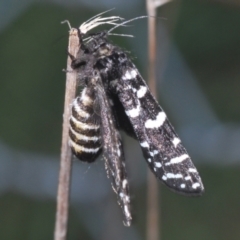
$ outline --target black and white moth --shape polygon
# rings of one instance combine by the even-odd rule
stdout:
[[[130,206],[129,185],[126,171],[122,140],[119,131],[121,129],[139,141],[144,157],[148,165],[157,178],[171,189],[181,194],[197,196],[203,194],[204,188],[201,179],[197,171],[181,141],[167,118],[165,113],[159,105],[149,90],[148,87],[135,66],[123,50],[109,42],[108,37],[111,31],[122,24],[115,23],[121,18],[115,16],[104,18],[97,16],[82,24],[79,29],[79,37],[81,46],[76,58],[69,54],[72,60],[71,67],[78,73],[77,77],[80,84],[84,86],[80,94],[74,101],[72,105],[72,114],[70,118],[69,143],[73,152],[81,161],[92,162],[96,160],[97,156],[102,152],[107,172],[112,180],[112,186],[118,197],[118,201],[122,209],[124,217],[124,225],[130,226],[132,219]],[[88,35],[86,34],[89,30],[103,24],[110,24],[117,25],[108,31],[104,31]],[[87,36],[84,41],[82,39]]]

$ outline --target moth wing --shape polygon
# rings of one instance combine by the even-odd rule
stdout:
[[[123,130],[126,134],[135,139],[137,139],[135,132],[131,123],[128,117],[125,112],[124,108],[122,104],[117,96],[113,94],[109,96],[111,106],[113,114],[116,120],[117,127],[121,130]]]
[[[149,90],[145,82],[133,64],[130,61],[121,66],[122,74],[118,81],[114,82],[113,87],[117,94],[119,99],[125,110],[125,112],[129,119],[140,144],[144,156],[150,168],[157,178],[173,190],[188,195],[201,195],[204,189],[201,179],[192,161],[171,124],[167,118],[166,115]]]
[[[108,175],[112,180],[112,186],[118,197],[118,201],[122,209],[124,216],[124,223],[126,226],[130,226],[132,218],[131,214],[130,205],[129,187],[127,177],[123,147],[120,134],[117,128],[115,119],[105,90],[102,83],[100,76],[98,76],[97,83],[95,88],[97,98],[96,100],[99,104],[101,119],[101,132],[102,140],[103,156],[105,160],[105,164]]]

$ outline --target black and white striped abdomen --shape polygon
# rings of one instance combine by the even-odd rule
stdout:
[[[69,140],[69,144],[73,152],[79,160],[84,161],[91,162],[95,160],[101,151],[101,146],[100,123],[100,119],[98,115],[94,111],[94,98],[95,100],[94,92],[89,88],[85,87],[81,93],[80,96],[75,99],[72,105],[72,114],[70,118]]]

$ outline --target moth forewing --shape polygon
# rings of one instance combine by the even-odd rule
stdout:
[[[129,188],[126,170],[125,161],[121,136],[117,128],[115,118],[111,108],[110,101],[104,88],[100,74],[97,73],[97,79],[95,89],[98,103],[100,108],[101,124],[101,131],[103,150],[103,156],[105,160],[105,165],[109,176],[112,180],[112,186],[118,197],[118,201],[122,209],[124,216],[124,226],[131,226],[132,215],[131,217],[130,202]]]

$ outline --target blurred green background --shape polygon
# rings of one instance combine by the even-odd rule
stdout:
[[[23,6],[18,2],[12,0],[12,5],[6,1],[1,2],[0,55],[1,62],[0,67],[1,84],[0,89],[0,134],[0,218],[0,239],[52,239],[55,219],[55,199],[57,184],[61,138],[61,129],[65,82],[65,73],[61,71],[66,67],[68,32],[68,25],[59,25],[62,20],[68,19],[73,26],[78,26],[92,16],[116,6],[117,8],[109,15],[119,15],[127,19],[146,14],[144,1],[127,2],[123,1],[102,1],[93,6],[80,0],[67,3],[61,1],[48,3],[32,2]],[[240,95],[240,30],[240,4],[236,2],[183,0],[169,3],[158,10],[158,16],[165,18],[156,20],[167,32],[170,45],[174,45],[183,60],[192,73],[212,112],[223,126],[230,126],[230,135],[235,138],[224,139],[222,146],[214,143],[211,133],[203,140],[214,153],[208,158],[195,153],[186,139],[186,146],[201,174],[207,192],[200,198],[190,198],[179,196],[161,186],[161,234],[163,240],[200,240],[207,239],[211,240],[240,239],[240,176],[239,172],[240,156],[237,151],[240,146],[240,113],[239,109]],[[100,171],[96,178],[106,183],[107,194],[98,199],[94,199],[94,211],[83,211],[86,205],[78,203],[78,191],[74,188],[69,220],[69,239],[145,239],[146,229],[146,165],[143,160],[126,159],[131,166],[129,174],[134,216],[134,223],[131,230],[122,226],[122,214],[118,208],[115,197],[106,178],[103,161],[99,161],[91,167],[84,165],[84,175],[83,180],[86,188],[95,191],[92,187],[99,188],[98,180],[88,187],[88,172],[94,173],[94,167]],[[112,37],[113,42],[129,51],[140,71],[146,78],[147,68],[147,19],[130,24],[133,26],[115,32],[133,33],[136,39],[131,39]],[[34,164],[35,159],[47,159],[43,164],[49,171],[42,175],[43,186],[52,185],[51,192],[46,194],[36,183],[34,174],[26,179],[24,173],[29,174],[32,170],[30,165],[21,166],[24,155],[24,163],[29,160]],[[177,130],[181,127],[166,99],[160,96],[159,99]],[[125,138],[127,157],[136,155],[133,149],[141,154],[137,143]],[[227,155],[233,153],[235,157],[224,157],[218,164],[217,152],[223,152]],[[114,211],[106,211],[109,200],[113,202]],[[194,147],[204,154],[206,150],[201,146],[196,145],[193,140]],[[167,95],[171,95],[170,89],[161,89],[161,80],[158,87]],[[39,194],[31,193],[31,187]],[[74,166],[83,165],[77,161]],[[195,95],[193,91],[190,95],[194,99]],[[157,43],[161,46],[161,38]],[[168,62],[167,50],[165,56]],[[49,170],[54,168],[54,174]],[[199,139],[203,136],[199,132]],[[197,112],[198,105],[194,106]]]

